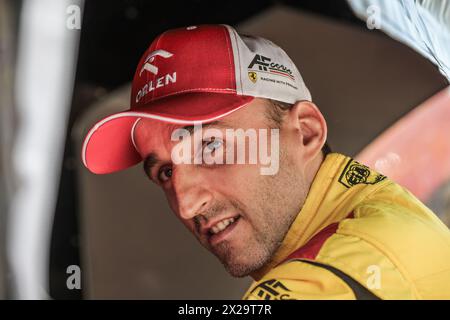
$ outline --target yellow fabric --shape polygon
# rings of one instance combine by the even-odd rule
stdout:
[[[334,299],[342,300],[343,299],[355,299],[353,292],[342,280],[328,270],[299,261],[297,262],[283,264],[279,267],[274,269],[269,278],[259,282],[257,286],[252,286],[247,295],[246,299],[251,300],[267,299],[286,300],[298,299],[307,300]]]
[[[332,223],[339,223],[336,232],[324,242],[314,261],[331,266],[343,272],[371,291],[375,295],[383,299],[450,299],[450,231],[432,212],[409,192],[385,177],[347,157],[336,153],[328,155],[322,164],[313,182],[304,205],[285,237],[283,242],[269,263],[252,274],[255,281],[244,296],[244,299],[278,299],[282,296],[291,299],[354,299],[353,290],[338,277],[328,270],[300,261],[290,261],[280,264],[291,253],[304,245],[321,230]],[[353,212],[354,218],[346,218]],[[278,294],[282,290],[286,295]],[[278,289],[273,289],[276,283]]]

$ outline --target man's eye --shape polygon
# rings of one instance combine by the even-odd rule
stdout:
[[[167,181],[171,178],[172,174],[172,168],[168,167],[165,167],[160,170],[158,174],[158,180],[162,182],[166,182]]]
[[[220,148],[223,144],[223,142],[219,140],[214,140],[212,141],[207,141],[203,142],[205,143],[204,151],[210,153],[211,153]]]

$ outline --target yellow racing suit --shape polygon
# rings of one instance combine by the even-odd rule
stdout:
[[[255,281],[245,294],[243,299],[450,299],[450,232],[447,226],[441,222],[437,216],[407,190],[387,178],[350,158],[336,153],[330,153],[324,160],[312,184],[304,205],[291,226],[282,243],[269,263],[251,275]]]

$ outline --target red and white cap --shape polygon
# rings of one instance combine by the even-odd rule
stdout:
[[[110,173],[125,169],[138,163],[143,160],[134,145],[132,134],[135,125],[140,118],[149,118],[170,123],[191,125],[195,123],[207,123],[221,118],[246,105],[256,97],[265,98],[291,103],[303,100],[311,101],[311,96],[297,68],[285,52],[270,41],[262,38],[240,35],[232,27],[225,25],[200,25],[166,31],[157,37],[143,55],[137,67],[132,84],[130,109],[125,111],[113,114],[96,123],[87,134],[82,149],[82,159],[84,164],[91,172],[99,174]]]

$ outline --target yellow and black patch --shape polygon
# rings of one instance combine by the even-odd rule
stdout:
[[[254,83],[256,83],[257,79],[257,73],[252,71],[249,71],[248,74],[249,79]]]
[[[348,188],[350,188],[355,185],[360,184],[375,184],[383,180],[387,177],[372,170],[368,167],[352,159],[350,159],[340,176],[338,181],[343,185]]]
[[[266,300],[291,300],[290,291],[281,281],[275,279],[271,279],[258,284],[250,293],[256,296],[261,299]]]

